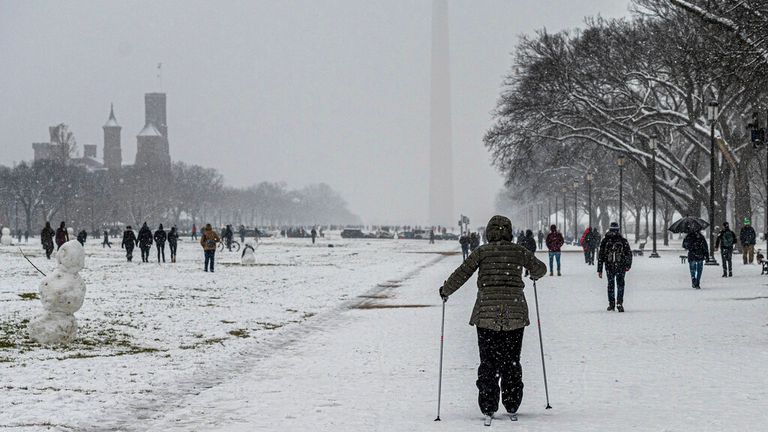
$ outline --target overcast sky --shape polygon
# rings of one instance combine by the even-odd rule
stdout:
[[[430,36],[431,0],[76,1],[0,0],[0,164],[32,159],[31,143],[48,140],[47,126],[67,122],[80,144],[95,143],[102,157],[102,130],[112,101],[122,130],[123,163],[134,163],[137,133],[144,127],[143,93],[161,90],[168,94],[168,128],[172,159],[219,168],[229,185],[244,186],[263,181],[285,181],[291,188],[324,181],[343,194],[352,209],[367,222],[425,222],[428,212]],[[584,15],[627,16],[626,0],[449,0],[456,208],[477,222],[492,215],[494,198],[503,181],[491,166],[482,141],[518,36],[542,27],[553,31],[581,25]],[[156,76],[158,62],[162,62],[162,87]]]

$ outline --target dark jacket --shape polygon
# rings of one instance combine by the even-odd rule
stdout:
[[[599,247],[597,271],[602,274],[604,265],[607,272],[612,273],[619,273],[627,271],[631,268],[633,259],[632,251],[627,240],[617,231],[612,230],[607,232],[605,236],[602,240]]]
[[[531,231],[527,231],[525,236],[521,237],[521,241],[520,244],[532,253],[536,253],[537,246],[536,242]]]
[[[162,248],[164,245],[167,239],[167,234],[163,229],[161,224],[159,229],[155,231],[154,236],[154,240],[157,246]]]
[[[86,230],[81,230],[77,235],[76,237],[77,241],[84,245],[87,239],[87,234]]]
[[[122,248],[133,249],[138,242],[136,236],[132,230],[124,230],[123,237],[121,245]]]
[[[169,232],[167,236],[167,239],[169,244],[174,246],[177,244],[178,238],[179,237],[176,228],[172,228]]]
[[[151,230],[145,223],[139,231],[138,238],[138,243],[141,248],[146,248],[151,247],[153,239]]]
[[[732,230],[728,229],[724,229],[717,236],[715,245],[715,249],[719,249],[722,245],[723,249],[731,249],[735,247],[737,243],[737,239],[735,234]],[[730,246],[726,246],[725,243],[730,241]]]
[[[591,250],[596,250],[601,246],[602,242],[602,238],[598,230],[590,230],[590,242],[589,246]]]
[[[682,244],[683,248],[688,249],[688,261],[701,261],[709,258],[709,249],[708,244],[704,236],[698,232],[687,234]]]
[[[65,227],[59,227],[56,231],[55,239],[56,243],[59,247],[68,241],[69,241],[69,235]]]
[[[53,240],[55,233],[51,226],[47,223],[43,230],[41,232],[41,242],[44,248],[48,249],[49,248],[53,248]]]
[[[477,281],[478,290],[477,297],[470,320],[470,325],[498,331],[506,331],[521,328],[530,324],[526,299],[523,290],[525,285],[521,276],[523,267],[529,270],[532,278],[537,279],[545,275],[548,267],[525,248],[511,242],[512,236],[511,222],[504,216],[495,216],[489,221],[486,232],[488,243],[477,248],[453,273],[445,282],[441,290],[442,295],[449,296],[457,290],[479,269]]]
[[[745,225],[740,231],[739,240],[743,246],[756,245],[756,233],[754,229],[751,225]]]
[[[546,242],[547,249],[551,252],[560,252],[561,248],[564,243],[563,235],[555,230],[557,229],[551,229],[550,233],[547,235]]]

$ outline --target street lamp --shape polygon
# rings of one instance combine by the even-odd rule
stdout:
[[[625,164],[625,158],[624,154],[620,154],[617,160],[617,164],[619,167],[620,180],[619,185],[619,228],[620,232],[623,232],[623,171]]]
[[[566,196],[567,188],[563,186],[562,190],[563,198],[562,204],[563,202],[563,225],[561,231],[565,236],[567,222],[566,221],[567,215],[567,211]]]
[[[714,237],[715,217],[714,219],[715,205],[715,181],[716,177],[715,158],[715,124],[719,114],[718,102],[712,100],[708,105],[707,110],[708,118],[711,127],[710,176],[710,207],[709,209],[710,255],[709,259],[706,263],[706,265],[719,265],[714,256],[714,246],[715,242]]]
[[[574,236],[573,240],[574,244],[577,244],[578,234],[578,210],[577,189],[579,185],[578,180],[573,182],[574,192]]]
[[[592,185],[593,175],[589,170],[586,175],[586,179],[588,184],[588,226],[591,233],[592,227],[592,206],[591,201],[592,189]]]
[[[658,258],[661,256],[657,253],[656,212],[656,183],[657,185],[656,176],[656,154],[657,140],[656,136],[652,136],[649,141],[649,145],[652,155],[652,162],[651,166],[652,172],[652,252],[649,257],[652,258]]]

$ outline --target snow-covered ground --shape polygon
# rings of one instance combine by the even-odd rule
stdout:
[[[213,276],[200,271],[198,248],[185,244],[180,249],[180,264],[124,264],[118,251],[103,251],[93,243],[82,274],[90,291],[77,320],[83,325],[80,341],[66,350],[44,350],[20,339],[22,320],[33,316],[39,302],[23,300],[18,294],[35,291],[40,277],[12,249],[0,248],[0,262],[11,275],[0,279],[0,345],[0,365],[4,379],[0,402],[0,427],[12,430],[243,431],[460,431],[484,429],[476,403],[477,344],[474,328],[467,325],[476,290],[473,279],[447,303],[442,422],[434,422],[437,395],[437,375],[441,307],[436,290],[461,259],[453,243],[428,244],[416,241],[330,241],[339,247],[311,246],[305,241],[272,240],[257,250],[259,266],[251,268],[222,264]],[[720,269],[705,268],[701,291],[691,289],[686,265],[681,265],[678,251],[664,250],[660,259],[637,256],[628,280],[624,314],[606,312],[605,285],[577,252],[563,253],[563,277],[545,277],[538,284],[552,410],[546,410],[536,325],[526,329],[523,352],[525,394],[518,425],[501,419],[493,426],[532,431],[768,431],[768,372],[768,279],[757,266],[743,266],[736,255],[734,278],[720,279]],[[52,267],[37,251],[33,261]],[[234,254],[224,254],[224,261],[236,262]]]

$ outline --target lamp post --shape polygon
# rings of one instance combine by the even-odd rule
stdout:
[[[619,228],[620,232],[623,232],[623,171],[625,163],[625,158],[624,154],[620,154],[617,160],[617,164],[619,168],[620,179],[619,184]]]
[[[714,216],[715,208],[715,181],[716,177],[715,156],[715,123],[719,114],[718,102],[714,101],[711,101],[708,106],[707,113],[711,128],[711,137],[710,170],[710,192],[709,225],[710,255],[709,260],[706,261],[705,265],[718,265],[718,263],[714,256],[714,234],[715,220]]]
[[[591,233],[592,225],[592,206],[591,202],[592,188],[592,184],[593,176],[592,172],[588,171],[586,175],[586,179],[588,184],[588,226]]]
[[[652,253],[648,256],[651,258],[660,258],[659,254],[657,253],[656,212],[656,157],[657,138],[653,136],[649,140],[649,145],[652,155],[652,161],[651,165],[652,173]]]
[[[561,232],[565,235],[567,221],[566,223],[567,213],[567,209],[566,198],[567,188],[563,186],[562,190],[563,198],[563,214],[564,212],[563,220],[563,224]]]
[[[574,236],[573,240],[574,244],[577,244],[578,234],[578,206],[577,193],[577,189],[579,185],[578,181],[574,181],[573,185],[574,189]]]
[[[555,193],[555,226],[558,226],[559,224],[559,216],[558,201],[558,197]]]

